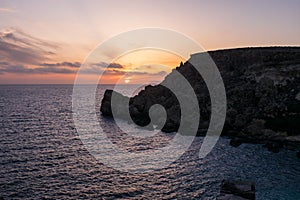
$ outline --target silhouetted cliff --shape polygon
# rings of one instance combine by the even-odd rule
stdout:
[[[219,69],[224,82],[227,98],[227,115],[225,125],[222,134],[233,136],[232,145],[238,146],[242,142],[253,142],[266,143],[267,147],[275,151],[283,145],[299,147],[300,137],[300,47],[264,47],[260,48],[246,48],[222,50],[208,52],[211,57],[214,61]],[[166,132],[176,131],[180,123],[180,106],[175,96],[170,90],[160,84],[155,86],[148,86],[137,95],[131,98],[129,102],[129,108],[132,119],[139,125],[144,126],[148,124],[150,120],[148,113],[150,107],[154,104],[160,104],[164,106],[167,112],[167,120],[162,130]],[[198,130],[198,134],[205,133],[209,123],[210,113],[210,99],[207,88],[201,76],[191,64],[187,61],[175,69],[187,79],[193,88],[197,96],[199,104],[201,116]],[[112,91],[108,91],[102,102],[101,110],[103,115],[111,116],[110,108],[108,107],[110,100],[109,96]],[[172,73],[167,76],[163,82],[167,81],[176,83],[176,80],[172,80]],[[191,55],[196,57],[202,53]]]

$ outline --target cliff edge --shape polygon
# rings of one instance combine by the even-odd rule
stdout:
[[[244,48],[212,51],[208,52],[211,57],[219,69],[225,85],[227,100],[227,113],[226,120],[222,134],[227,135],[233,138],[231,142],[232,146],[237,146],[243,142],[263,143],[271,150],[275,152],[283,146],[294,149],[299,149],[300,139],[300,47],[261,47],[259,48]],[[153,86],[147,86],[135,96],[129,99],[129,110],[133,121],[140,126],[145,126],[150,122],[149,109],[153,104],[161,104],[166,110],[167,114],[167,118],[166,122],[162,128],[162,131],[167,132],[177,131],[180,123],[180,106],[176,97],[169,89],[160,84]],[[200,120],[198,130],[198,135],[204,134],[208,127],[210,116],[210,97],[206,86],[201,76],[188,60],[187,62],[181,64],[168,75],[162,83],[167,82],[173,82],[174,85],[177,81],[172,79],[172,74],[175,70],[184,76],[188,81],[194,90],[198,99],[200,110]],[[105,93],[101,106],[101,111],[104,116],[112,116],[110,105],[112,90]],[[198,56],[202,53],[191,55]]]

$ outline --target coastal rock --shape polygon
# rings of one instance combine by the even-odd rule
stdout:
[[[239,146],[244,142],[239,138],[236,137],[230,140],[230,145],[234,147],[238,147]]]
[[[296,95],[295,99],[299,101],[300,101],[300,92]]]
[[[214,51],[208,52],[211,57],[214,61],[219,69],[225,85],[227,100],[227,116],[222,134],[242,139],[240,141],[259,143],[265,143],[268,141],[282,141],[285,147],[288,143],[287,138],[290,136],[300,135],[300,102],[299,98],[300,84],[300,47],[267,47],[263,48],[246,48]],[[155,104],[159,104],[163,106],[167,114],[166,122],[162,130],[166,132],[170,132],[177,131],[180,124],[180,106],[176,97],[173,92],[163,86],[163,83],[173,84],[180,88],[178,84],[173,75],[175,70],[184,76],[193,88],[198,99],[201,117],[199,122],[193,122],[193,119],[187,119],[192,123],[199,123],[198,134],[203,135],[208,126],[210,118],[211,110],[210,97],[206,85],[201,76],[188,60],[187,62],[181,64],[169,74],[161,84],[153,86],[147,86],[135,96],[130,98],[129,105],[130,114],[136,124],[143,126],[150,122],[149,113],[150,107]],[[110,90],[104,97],[102,101],[101,110],[102,114],[106,116],[111,116],[109,98]],[[232,141],[232,146],[238,146],[237,141]],[[193,54],[192,57],[201,56],[201,53],[197,54]],[[185,89],[181,88],[184,94]]]
[[[234,180],[223,180],[221,184],[220,197],[217,199],[223,199],[221,200],[229,199],[227,200],[236,199],[240,199],[255,200],[255,187],[254,183],[250,181]]]
[[[265,147],[269,150],[267,151],[270,151],[274,153],[278,153],[283,146],[283,143],[279,141],[280,142],[268,142],[263,146]]]
[[[129,99],[128,97],[124,96],[121,94],[115,91],[111,90],[106,90],[104,94],[104,96],[102,100],[100,110],[102,114],[102,115],[107,116],[112,116],[112,112],[111,103],[112,97],[113,95],[121,101],[128,101]],[[125,115],[124,113],[120,113],[123,111],[124,112],[122,108],[118,109],[118,106],[121,106],[117,104],[113,106],[116,106],[115,111],[117,111],[117,113],[114,113],[118,116],[121,117]]]
[[[247,200],[247,199],[242,197],[231,194],[221,194],[223,195],[216,199],[219,200]]]

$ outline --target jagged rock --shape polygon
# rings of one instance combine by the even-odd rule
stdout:
[[[288,113],[288,112],[284,115],[282,115],[267,119],[266,124],[266,126],[276,131],[285,131],[289,134],[287,135],[299,135],[300,133],[300,113]],[[296,112],[295,110],[294,112]]]
[[[300,92],[296,95],[295,99],[299,101],[300,101]]]
[[[265,120],[261,119],[253,119],[251,123],[245,128],[244,129],[243,131],[250,136],[252,135],[253,136],[260,136],[262,135],[262,131],[264,128]]]
[[[254,183],[249,181],[233,180],[223,180],[221,184],[221,188],[220,192],[221,194],[219,198],[217,199],[224,199],[222,200],[229,199],[242,199],[255,200],[255,187]]]
[[[111,103],[111,98],[113,91],[114,90],[106,90],[103,97],[101,104],[101,106],[100,110],[102,114],[102,115],[107,116],[112,116]]]
[[[242,138],[242,141],[260,143],[268,140],[283,141],[285,147],[287,136],[300,135],[300,99],[299,95],[300,87],[300,47],[270,47],[268,48],[246,48],[214,51],[208,52],[216,64],[219,69],[225,85],[227,100],[227,115],[225,125],[222,134],[230,135]],[[201,76],[193,66],[187,61],[175,69],[165,79],[161,84],[154,86],[148,86],[135,96],[130,98],[130,103],[129,110],[134,122],[139,125],[144,126],[150,122],[149,113],[150,107],[155,104],[159,104],[163,106],[167,113],[167,119],[165,125],[162,130],[166,132],[172,132],[177,130],[180,123],[180,106],[176,97],[172,92],[163,86],[163,83],[169,83],[180,87],[174,77],[174,71],[181,73],[189,82],[193,88],[198,99],[200,110],[200,119],[198,133],[203,134],[208,126],[202,126],[210,120],[210,97],[206,85]],[[104,95],[101,107],[102,114],[106,116],[111,116],[109,98],[110,91]],[[201,55],[201,53],[192,55],[192,57]],[[281,135],[284,131],[287,135]],[[184,87],[182,91],[184,94]]]
[[[267,151],[270,151],[274,153],[278,153],[283,146],[283,143],[279,141],[280,142],[268,142],[263,146],[265,147],[269,150]]]
[[[234,147],[236,147],[240,146],[243,142],[241,139],[234,137],[236,138],[231,139],[230,141],[230,145]]]
[[[104,96],[102,100],[100,110],[102,114],[102,115],[107,116],[112,116],[112,114],[111,101],[112,95],[116,95],[114,96],[120,100],[118,101],[129,101],[129,98],[115,91],[111,90],[106,90],[104,94]],[[115,107],[116,115],[121,118],[121,117],[125,115],[124,113],[121,113],[125,111],[119,107],[123,105],[116,104],[114,105]]]
[[[237,128],[241,128],[245,127],[246,123],[247,125],[247,120],[245,116],[241,114],[238,114],[235,119],[234,124],[233,122],[233,126]]]
[[[223,194],[223,195],[216,199],[219,200],[248,200],[245,198],[241,197],[231,194]]]

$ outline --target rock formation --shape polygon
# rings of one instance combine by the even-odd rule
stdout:
[[[300,137],[300,47],[264,47],[260,48],[245,48],[213,51],[208,52],[218,67],[224,82],[227,98],[227,113],[226,120],[222,134],[231,136],[233,138],[232,145],[237,146],[243,142],[265,143],[267,148],[275,152],[282,146],[287,146],[291,148],[299,148]],[[176,97],[169,89],[163,86],[163,82],[171,82],[176,83],[172,75],[175,70],[183,75],[189,82],[193,88],[197,96],[200,109],[200,120],[198,130],[199,135],[205,132],[208,126],[210,117],[210,99],[207,88],[201,76],[191,64],[189,60],[175,69],[169,74],[161,84],[154,86],[148,86],[137,95],[129,99],[129,106],[130,114],[134,122],[141,126],[145,126],[150,122],[149,113],[149,108],[155,104],[160,104],[166,109],[167,115],[167,120],[161,131],[168,132],[177,131],[180,123],[180,106]],[[107,90],[102,101],[101,110],[102,114],[106,116],[112,116],[110,109],[110,96],[113,92]],[[191,55],[196,57],[202,53]]]
[[[255,200],[255,187],[254,183],[250,181],[232,180],[223,180],[221,184],[220,197],[216,198],[219,200]]]

